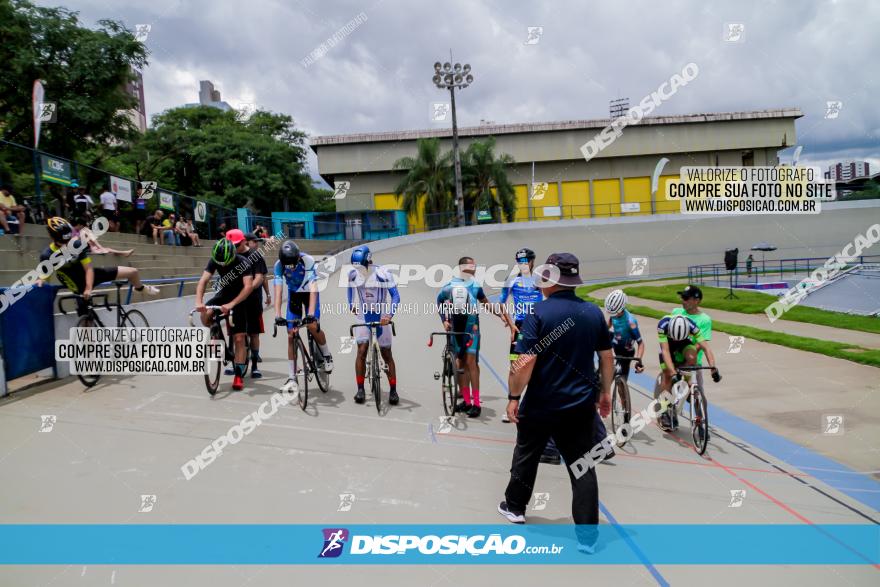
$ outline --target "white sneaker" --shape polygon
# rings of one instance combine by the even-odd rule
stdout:
[[[282,386],[281,385],[280,391],[284,393],[298,393],[298,384],[296,380],[292,378],[288,378]]]
[[[332,373],[333,369],[333,359],[331,355],[323,355],[324,362],[323,363],[323,368],[326,373]]]
[[[160,291],[157,287],[150,285],[145,285],[142,291],[142,293],[148,296],[153,297],[160,295]]]

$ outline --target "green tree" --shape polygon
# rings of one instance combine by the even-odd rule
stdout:
[[[451,166],[452,156],[449,152],[441,154],[439,138],[417,140],[417,157],[404,157],[395,161],[393,169],[406,172],[394,192],[399,200],[403,201],[403,210],[410,214],[417,214],[422,204],[426,215],[430,214],[447,213],[449,221],[453,219],[454,201],[452,194],[454,187],[453,175]],[[441,220],[440,225],[449,223]]]
[[[0,22],[3,26],[0,41],[0,62],[3,70],[0,76],[0,134],[7,140],[32,145],[32,85],[37,78],[43,80],[46,92],[44,101],[56,103],[57,122],[42,125],[40,148],[55,154],[71,158],[87,146],[129,139],[137,135],[137,131],[125,112],[137,103],[125,90],[125,86],[134,79],[132,68],[142,68],[146,63],[146,49],[120,22],[100,19],[96,31],[80,25],[77,13],[63,8],[38,7],[26,0],[0,0]]]
[[[135,179],[157,181],[159,185],[191,196],[220,202],[233,207],[247,207],[261,215],[282,208],[285,197],[293,210],[307,210],[313,201],[309,177],[304,172],[305,154],[304,133],[296,129],[291,116],[258,110],[246,120],[237,113],[204,106],[174,108],[154,117],[151,128],[119,158],[119,163],[133,167]]]
[[[474,222],[478,210],[489,210],[495,222],[500,222],[502,213],[508,222],[512,222],[515,215],[515,194],[513,186],[507,177],[506,169],[516,161],[508,153],[496,157],[494,152],[496,141],[493,136],[484,140],[471,143],[462,155],[462,179],[465,208],[472,211]]]

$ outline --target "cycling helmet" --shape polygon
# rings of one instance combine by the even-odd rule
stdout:
[[[690,334],[690,327],[689,320],[685,317],[680,315],[676,315],[668,322],[667,329],[668,337],[673,341],[678,342],[686,340]]]
[[[608,295],[605,299],[605,307],[608,312],[613,315],[616,315],[625,309],[627,302],[627,296],[621,289],[616,289],[611,292]]]
[[[292,240],[286,240],[281,246],[278,257],[282,265],[296,265],[300,261],[301,253],[296,243]]]
[[[230,241],[224,238],[217,241],[212,250],[211,257],[213,261],[219,265],[224,266],[228,265],[233,262],[236,256],[236,246]]]
[[[527,263],[535,260],[536,256],[535,252],[530,249],[526,248],[522,248],[516,252],[515,259],[518,262],[523,262],[524,259]]]
[[[52,217],[47,220],[47,229],[51,238],[55,241],[60,241],[67,242],[72,238],[73,232],[73,227],[67,220],[61,217]]]
[[[354,249],[351,254],[351,265],[360,265],[367,267],[372,262],[372,258],[369,246],[363,245]]]

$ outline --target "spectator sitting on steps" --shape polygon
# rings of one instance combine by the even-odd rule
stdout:
[[[96,237],[92,237],[88,242],[92,253],[97,254],[112,254],[127,257],[131,256],[133,253],[133,249],[123,250],[118,250],[106,247],[105,247],[99,243]],[[73,220],[73,234],[74,238],[79,238],[81,230],[86,227],[83,219],[78,217]]]

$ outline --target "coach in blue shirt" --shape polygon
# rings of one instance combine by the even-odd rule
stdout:
[[[597,402],[602,417],[610,413],[613,364],[611,337],[601,310],[596,305],[576,297],[574,288],[581,284],[578,259],[570,253],[551,254],[541,271],[536,271],[545,299],[535,304],[533,313],[526,317],[521,330],[522,336],[515,349],[522,357],[511,364],[507,413],[511,421],[517,424],[517,436],[509,483],[498,511],[513,523],[524,523],[524,513],[534,488],[540,457],[549,439],[553,438],[567,465],[587,455],[595,443],[593,439]],[[577,479],[569,470],[573,490],[572,513],[575,525],[595,525],[599,523],[598,490],[595,468],[591,468]],[[601,378],[594,368],[594,357],[599,353]],[[528,394],[521,396],[528,383]]]

